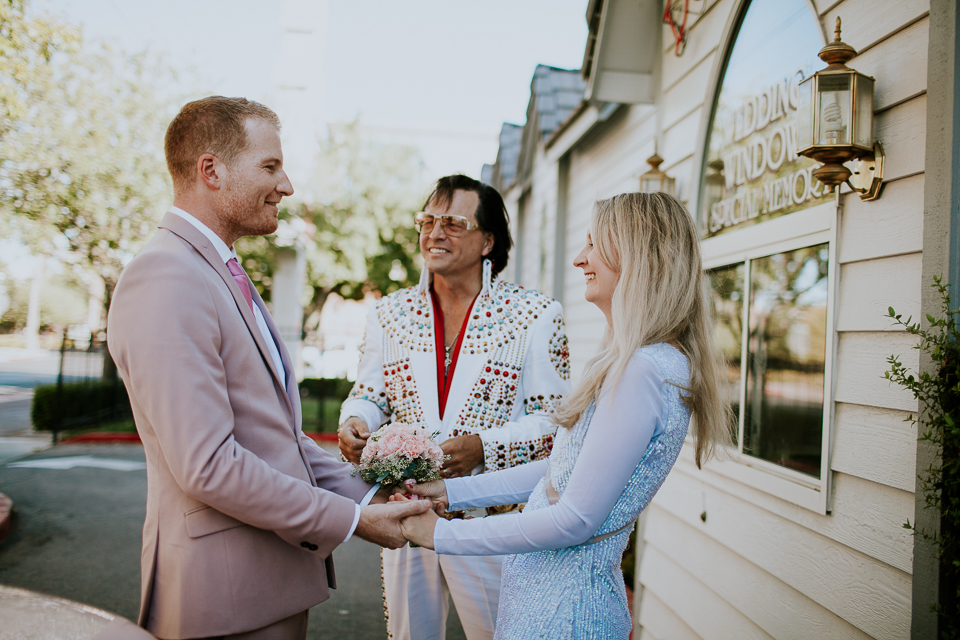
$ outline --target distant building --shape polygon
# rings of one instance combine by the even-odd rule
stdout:
[[[938,311],[927,291],[935,274],[960,279],[957,232],[960,177],[952,150],[960,147],[960,102],[954,94],[958,68],[957,7],[953,1],[695,0],[671,3],[675,28],[665,24],[662,0],[590,0],[586,16],[590,31],[580,72],[537,67],[524,127],[504,124],[497,161],[484,170],[488,181],[504,192],[517,248],[504,277],[552,295],[563,303],[575,375],[597,349],[603,330],[603,314],[583,299],[584,282],[571,261],[584,244],[594,200],[637,189],[655,151],[701,229],[705,265],[711,277],[718,338],[728,360],[727,392],[737,418],[737,444],[727,460],[696,470],[690,445],[640,521],[634,638],[897,638],[934,636],[937,566],[903,526],[906,521],[936,522],[938,515],[916,508],[917,433],[905,419],[919,408],[912,395],[884,380],[888,356],[897,353],[908,367],[920,366],[913,339],[884,317],[889,306],[914,319]],[[886,152],[881,198],[867,202],[844,186],[838,199],[810,175],[817,163],[797,155],[801,81],[826,66],[816,55],[833,37],[837,16],[843,17],[842,39],[860,52],[848,65],[875,78],[873,135]]]

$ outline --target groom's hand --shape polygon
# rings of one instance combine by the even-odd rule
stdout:
[[[361,515],[354,533],[363,539],[386,548],[397,549],[406,543],[400,527],[401,519],[431,510],[431,502],[427,500],[420,500],[400,503],[369,505],[361,509]]]
[[[479,465],[484,463],[483,442],[478,434],[454,437],[446,440],[440,446],[444,453],[452,457],[442,464],[441,476],[445,478],[453,478],[468,475]]]
[[[354,463],[359,463],[361,453],[370,435],[370,431],[366,423],[361,419],[357,417],[350,417],[341,425],[338,432],[339,446],[340,451],[345,460]]]

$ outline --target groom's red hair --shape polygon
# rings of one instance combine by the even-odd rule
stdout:
[[[280,129],[280,122],[275,112],[260,103],[242,98],[231,98],[219,96],[212,96],[187,103],[169,125],[165,137],[165,153],[167,166],[176,190],[189,186],[195,177],[197,160],[201,154],[211,153],[229,166],[247,146],[246,119],[253,118],[266,121]]]

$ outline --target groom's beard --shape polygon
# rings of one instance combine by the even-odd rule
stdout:
[[[278,229],[277,208],[265,203],[265,198],[256,195],[252,196],[242,188],[246,185],[241,184],[238,188],[227,185],[222,191],[218,204],[222,221],[237,237],[270,235]]]

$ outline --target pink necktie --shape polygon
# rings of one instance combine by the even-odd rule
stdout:
[[[247,275],[239,264],[236,258],[232,258],[225,264],[239,287],[244,298],[250,307],[253,312],[253,303]]]

